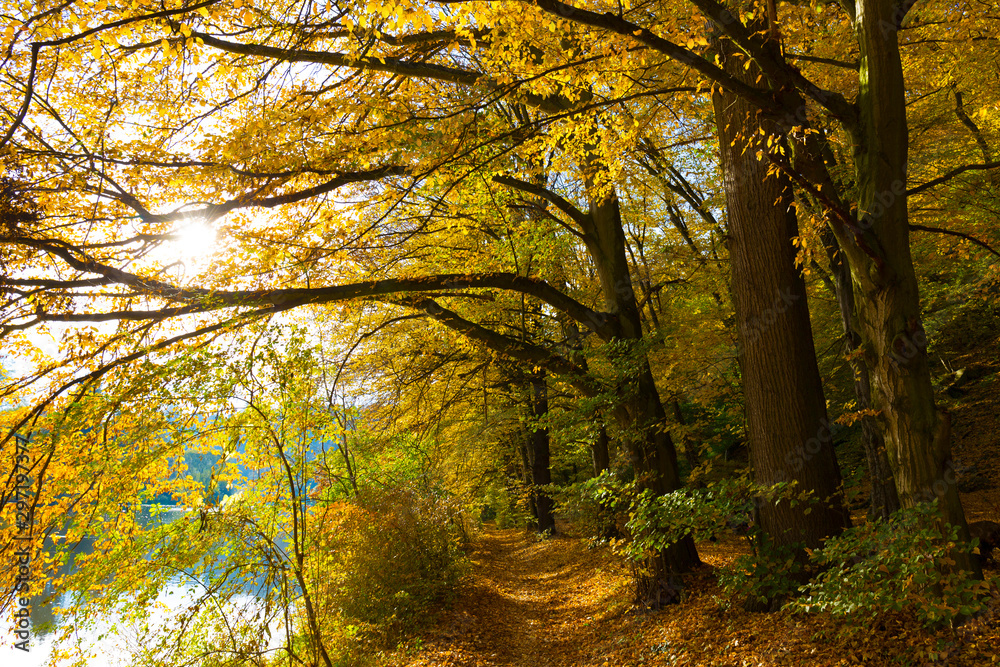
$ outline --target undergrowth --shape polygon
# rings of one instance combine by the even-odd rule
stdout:
[[[814,500],[788,483],[764,488],[745,480],[726,480],[701,489],[684,489],[657,497],[649,491],[637,492],[634,483],[623,484],[607,474],[563,490],[559,496],[563,507],[584,518],[582,525],[598,533],[615,515],[628,511],[623,537],[612,541],[616,551],[636,567],[689,534],[700,542],[729,532],[747,538],[753,553],[741,556],[717,573],[726,606],[738,601],[754,610],[785,608],[795,612],[826,612],[844,619],[845,627],[859,629],[889,613],[907,613],[929,628],[955,624],[984,610],[987,585],[954,568],[957,550],[976,547],[958,542],[958,529],[941,521],[936,501],[897,511],[889,520],[861,524],[827,540],[821,549],[809,550],[800,544],[775,544],[756,524],[756,509],[770,502],[810,503]]]

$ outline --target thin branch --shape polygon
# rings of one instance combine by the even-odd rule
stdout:
[[[835,59],[815,56],[794,54],[786,53],[785,57],[790,60],[794,60],[824,64],[836,67],[858,71],[860,66],[859,62],[848,62]]]
[[[930,232],[959,237],[970,242],[980,246],[999,258],[1000,253],[985,242],[981,240],[964,233],[937,227],[933,227],[910,223],[908,227],[912,230]]]
[[[77,385],[91,383],[99,379],[112,370],[118,367],[147,356],[151,353],[163,350],[185,340],[215,332],[241,321],[268,314],[271,309],[264,308],[250,313],[246,313],[190,332],[186,332],[153,344],[145,348],[109,362],[86,374],[75,378],[67,382],[57,389],[36,405],[11,427],[0,442],[1,447],[26,424],[39,414],[57,397],[66,391]]]
[[[0,141],[0,148],[3,148],[11,139],[17,130],[23,122],[29,108],[34,92],[34,80],[37,69],[38,54],[41,47],[37,44],[33,44],[32,47],[30,68],[27,82],[26,83],[24,99],[21,107],[8,130]]]
[[[988,162],[990,163],[966,165],[952,170],[943,175],[925,183],[910,189],[906,191],[907,196],[912,196],[920,193],[944,183],[961,174],[967,171],[978,170],[988,170],[1000,168],[1000,161]]]
[[[425,311],[431,318],[473,340],[480,342],[492,350],[514,359],[535,364],[564,377],[586,397],[595,397],[602,391],[595,379],[575,364],[546,348],[500,334],[468,320],[451,311],[444,308],[431,299],[420,298],[398,304]]]
[[[347,184],[376,181],[392,176],[402,176],[411,175],[411,169],[404,166],[391,165],[358,172],[342,172],[336,177],[318,185],[304,189],[270,197],[258,197],[250,193],[222,203],[209,205],[199,209],[165,214],[152,214],[134,196],[122,191],[116,193],[105,192],[106,196],[116,199],[133,209],[144,222],[152,223],[173,222],[188,220],[202,220],[210,222],[219,218],[234,210],[241,208],[272,208],[298,202],[331,192]]]
[[[982,154],[985,163],[989,163],[993,162],[993,157],[992,152],[980,128],[972,119],[965,110],[963,102],[963,94],[955,88],[954,93],[956,104],[956,114],[964,126],[969,129],[972,133]]]
[[[509,290],[533,296],[545,302],[593,330],[603,339],[608,340],[615,334],[609,317],[584,305],[542,280],[510,273],[448,274],[406,278],[393,278],[326,287],[244,291],[216,291],[199,288],[185,288],[111,267],[90,258],[82,259],[75,256],[73,250],[61,242],[17,237],[0,237],[0,241],[33,247],[55,254],[79,271],[98,274],[131,288],[138,293],[185,304],[181,306],[149,311],[119,311],[103,313],[35,313],[52,321],[104,321],[118,319],[140,320],[159,319],[226,308],[271,305],[276,308],[285,309],[305,305],[384,296],[406,292],[431,292],[443,289],[476,288],[493,288]]]
[[[82,32],[57,39],[32,43],[31,62],[28,79],[25,85],[25,94],[22,106],[13,123],[0,141],[0,149],[10,140],[25,118],[32,98],[34,94],[34,81],[37,70],[37,62],[40,50],[45,47],[62,46],[84,39],[94,34],[126,25],[132,23],[159,18],[164,18],[197,10],[201,8],[207,8],[221,0],[207,0],[199,4],[160,11],[139,16],[130,17],[98,26]]]

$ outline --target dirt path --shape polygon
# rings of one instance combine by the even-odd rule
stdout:
[[[456,600],[425,635],[421,649],[408,659],[395,663],[411,667],[435,665],[491,667],[514,665],[521,667],[580,667],[599,663],[591,659],[594,649],[600,642],[601,621],[620,610],[621,576],[600,568],[606,563],[600,552],[589,550],[581,540],[557,536],[543,541],[521,531],[484,529],[472,557],[472,572],[460,588]]]
[[[728,667],[743,665],[766,667],[879,667],[902,664],[927,664],[926,655],[947,656],[944,662],[953,667],[979,667],[1000,662],[995,648],[1000,640],[1000,592],[987,615],[958,629],[927,633],[912,619],[893,613],[857,634],[841,634],[845,620],[822,615],[765,614],[745,612],[740,605],[724,607],[711,567],[688,577],[686,601],[660,613],[626,614],[630,606],[627,579],[604,550],[589,550],[586,541],[562,536],[538,542],[531,533],[486,529],[482,532],[472,558],[472,570],[457,590],[456,598],[389,659],[378,661],[388,667]],[[703,559],[709,566],[723,567],[746,549],[734,539],[698,545]]]

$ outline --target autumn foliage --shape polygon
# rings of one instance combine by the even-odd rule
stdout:
[[[100,619],[116,614],[132,634],[126,653],[152,664],[348,664],[372,659],[455,591],[482,520],[538,529],[542,541],[569,529],[608,545],[633,574],[626,602],[646,611],[689,602],[714,586],[703,565],[717,568],[725,607],[897,621],[925,638],[990,610],[990,572],[973,548],[973,520],[997,520],[996,470],[979,434],[993,432],[996,326],[1000,15],[984,2],[861,0],[783,3],[769,0],[371,0],[132,0],[0,1],[0,547],[3,556],[30,551],[34,606],[63,606],[56,623],[65,661],[87,659],[69,628],[107,630]],[[4,613],[20,604],[17,560],[0,561]],[[146,613],[182,587],[186,597],[170,621],[149,624]],[[720,560],[711,539],[747,547]],[[703,606],[688,625],[719,630]]]

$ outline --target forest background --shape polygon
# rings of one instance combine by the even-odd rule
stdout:
[[[177,575],[199,582],[205,592],[173,625],[143,628],[155,660],[327,664],[359,659],[372,636],[387,638],[461,576],[460,546],[483,516],[552,532],[559,510],[632,563],[635,603],[656,609],[684,599],[686,577],[701,565],[696,543],[733,529],[753,536],[754,552],[734,567],[728,591],[746,607],[870,615],[907,611],[931,627],[959,623],[986,610],[990,585],[981,568],[997,524],[968,523],[959,493],[968,470],[955,462],[949,401],[996,370],[998,135],[1000,131],[1000,13],[984,2],[745,3],[691,0],[628,3],[498,2],[65,2],[3,4],[2,268],[4,551],[30,546],[33,581],[70,594],[80,624],[130,598],[134,617]],[[168,499],[189,512],[172,522],[139,521],[141,504]],[[18,561],[5,559],[6,610],[17,611]],[[96,546],[65,571],[73,546],[86,537]],[[263,606],[229,610],[251,587]],[[263,639],[281,626],[280,649]],[[967,364],[977,344],[994,350]]]

